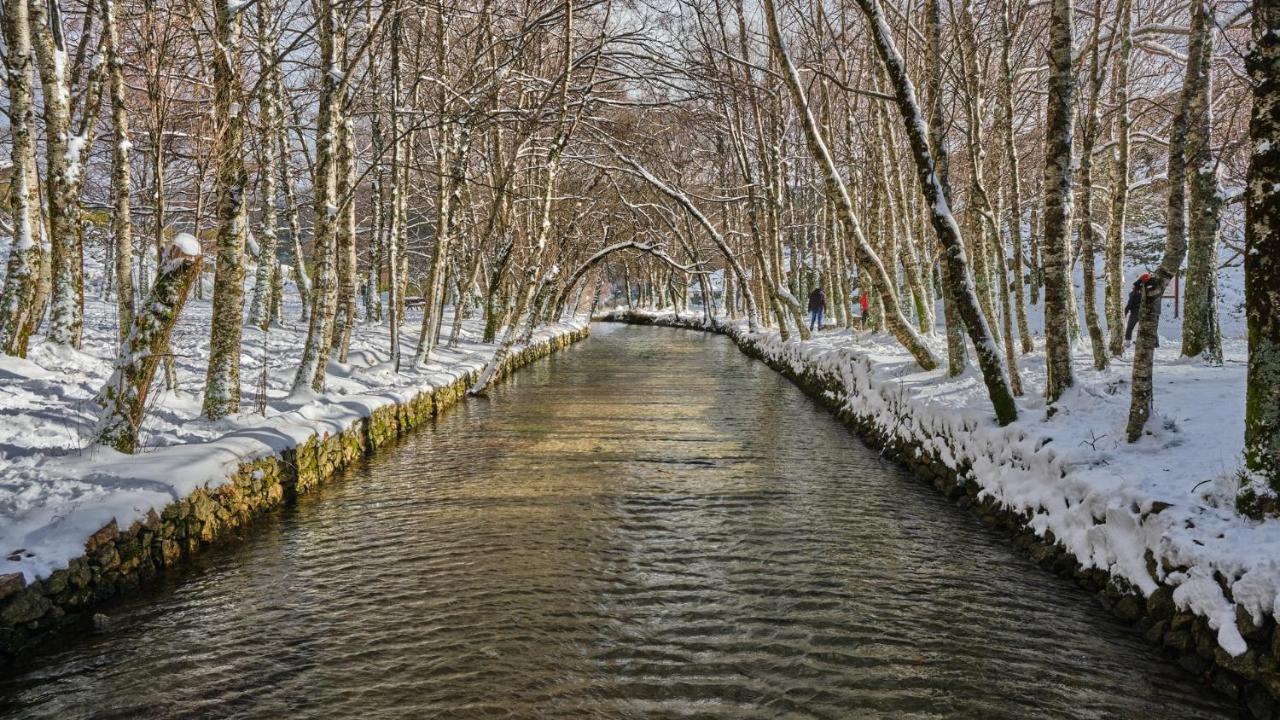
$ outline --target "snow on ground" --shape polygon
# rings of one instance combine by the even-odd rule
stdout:
[[[1237,626],[1236,608],[1221,587],[1228,587],[1235,602],[1260,622],[1263,615],[1280,616],[1280,520],[1252,521],[1235,511],[1236,471],[1241,467],[1247,346],[1239,336],[1225,338],[1226,360],[1221,367],[1179,358],[1178,325],[1165,325],[1155,364],[1155,407],[1148,434],[1135,444],[1126,444],[1124,431],[1129,407],[1131,364],[1127,358],[1114,361],[1108,371],[1093,371],[1087,341],[1075,345],[1076,384],[1049,415],[1043,397],[1045,378],[1042,341],[1038,339],[1036,351],[1018,361],[1025,393],[1019,400],[1020,420],[1005,428],[997,426],[980,374],[972,367],[957,378],[946,378],[944,370],[923,373],[891,336],[846,330],[821,331],[805,343],[794,337],[785,344],[772,329],[750,334],[742,321],[728,323],[732,332],[795,366],[836,371],[859,395],[848,400],[854,412],[874,414],[889,431],[919,442],[950,436],[955,454],[979,459],[972,471],[984,493],[1029,516],[1037,533],[1049,531],[1086,566],[1106,570],[1149,595],[1159,582],[1174,587],[1174,602],[1209,619],[1224,650],[1234,655],[1246,648]],[[696,324],[703,322],[700,313],[683,313],[680,319]],[[940,357],[945,357],[944,343],[936,336],[930,339]],[[1148,569],[1147,552],[1157,561],[1154,578]],[[903,414],[893,407],[900,397],[910,409]],[[658,313],[673,321],[675,312]]]
[[[35,337],[27,360],[0,354],[0,575],[21,571],[29,582],[45,576],[83,553],[86,539],[114,518],[122,528],[201,487],[214,487],[227,481],[241,463],[291,447],[318,433],[339,431],[379,407],[409,398],[428,388],[446,384],[486,363],[496,346],[479,342],[480,320],[467,320],[457,349],[441,348],[425,367],[410,370],[421,314],[410,310],[402,334],[402,373],[395,373],[389,359],[389,329],[383,324],[357,324],[347,364],[329,363],[326,394],[290,398],[288,394],[307,334],[297,304],[286,305],[286,325],[265,332],[245,327],[241,362],[242,412],[214,422],[200,417],[208,350],[211,302],[191,299],[172,335],[178,391],[166,391],[163,369],[157,372],[138,455],[128,456],[91,443],[96,414],[95,396],[109,375],[116,349],[115,305],[92,299],[86,302],[85,334],[81,351],[49,345]],[[534,336],[535,342],[582,326],[582,321],[542,327]],[[265,414],[258,412],[263,365],[266,369]],[[452,318],[446,316],[443,341],[446,345]]]

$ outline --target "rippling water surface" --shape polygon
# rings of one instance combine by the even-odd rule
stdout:
[[[721,338],[675,330],[603,325],[589,341],[522,371],[487,400],[470,400],[360,469],[255,525],[244,543],[211,550],[192,571],[131,602],[109,608],[110,629],[39,656],[22,676],[0,682],[0,714],[38,718],[656,718],[908,718],[1232,718],[1224,705],[1073,586],[1032,566],[1003,539],[861,444],[795,387]]]

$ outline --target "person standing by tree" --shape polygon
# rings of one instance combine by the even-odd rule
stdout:
[[[810,294],[808,298],[808,307],[810,318],[809,328],[811,332],[816,328],[821,329],[826,306],[826,299],[823,289],[819,286],[814,289]]]
[[[1133,331],[1138,324],[1143,286],[1150,280],[1150,273],[1143,273],[1133,284],[1124,309],[1124,313],[1127,317],[1124,336],[1125,344],[1131,343]]]

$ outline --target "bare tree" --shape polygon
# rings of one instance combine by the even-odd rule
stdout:
[[[1249,128],[1251,152],[1246,195],[1245,253],[1246,313],[1248,327],[1249,357],[1245,421],[1245,458],[1248,468],[1263,475],[1275,489],[1280,482],[1280,190],[1280,94],[1280,3],[1276,0],[1257,0],[1254,5],[1252,50],[1247,59],[1249,75],[1252,81],[1253,106]]]
[[[845,183],[837,169],[807,101],[799,76],[784,44],[773,0],[764,0],[769,33],[773,49],[783,70],[783,75],[793,101],[798,108],[811,152],[822,168],[828,193],[835,204],[846,236],[853,240],[860,266],[874,278],[889,330],[923,369],[930,370],[937,367],[937,361],[932,352],[901,312],[895,292],[895,286],[884,265],[864,236]]]
[[[1222,360],[1222,343],[1217,310],[1218,234],[1222,204],[1218,181],[1218,168],[1212,150],[1213,100],[1214,95],[1212,79],[1214,19],[1210,0],[1193,0],[1189,53],[1198,52],[1198,57],[1188,59],[1187,72],[1192,81],[1191,95],[1187,107],[1187,156],[1188,242],[1182,346],[1183,355],[1189,357],[1203,356],[1208,361],[1220,364]]]
[[[167,249],[157,270],[155,282],[134,320],[119,353],[112,375],[97,397],[101,410],[95,436],[98,443],[109,445],[121,452],[132,453],[137,449],[140,428],[145,415],[149,390],[159,363],[168,355],[169,339],[194,282],[199,273],[202,259],[196,239],[189,235],[180,235]]]
[[[132,146],[128,113],[128,103],[125,90],[124,66],[113,0],[101,0],[100,7],[110,93],[112,123],[114,130],[112,158],[112,194],[114,203],[112,222],[114,233],[114,272],[117,300],[117,322],[121,341],[125,341],[134,313],[134,289],[132,276],[133,240],[132,230],[130,153]]]
[[[1193,11],[1188,60],[1178,108],[1173,117],[1168,144],[1167,176],[1169,184],[1166,227],[1167,233],[1164,254],[1156,270],[1142,288],[1142,302],[1133,362],[1132,396],[1126,431],[1127,442],[1135,442],[1141,437],[1153,407],[1153,364],[1165,287],[1178,271],[1186,254],[1187,244],[1186,217],[1186,151],[1188,136],[1188,121],[1198,90],[1197,85],[1203,81],[1201,64],[1205,56],[1201,45],[1207,38],[1207,30],[1201,24],[1206,21],[1205,13]],[[1193,4],[1200,4],[1201,0],[1193,0]]]
[[[1045,127],[1044,208],[1042,254],[1044,281],[1045,344],[1047,377],[1046,396],[1049,402],[1055,402],[1074,382],[1071,360],[1070,333],[1071,317],[1075,315],[1071,292],[1069,245],[1072,208],[1071,187],[1074,82],[1073,53],[1073,8],[1071,0],[1050,0],[1048,97]]]
[[[12,140],[12,180],[9,197],[14,229],[0,302],[0,352],[25,357],[31,335],[39,325],[45,302],[41,295],[48,290],[42,279],[49,258],[40,215],[32,73],[32,55],[28,0],[5,0],[0,6],[0,23],[6,47],[5,62],[9,104],[8,115]]]
[[[30,26],[42,85],[46,142],[45,155],[47,170],[45,178],[49,236],[51,240],[51,270],[52,292],[47,340],[79,348],[83,327],[84,294],[80,216],[80,195],[86,174],[86,165],[96,130],[102,85],[101,63],[95,63],[85,90],[83,108],[78,128],[73,129],[71,81],[61,7],[58,0],[35,2],[29,5]]]
[[[216,164],[217,230],[215,276],[212,315],[210,329],[210,355],[207,370],[203,412],[206,417],[216,419],[238,411],[240,403],[240,357],[245,270],[244,262],[247,174],[244,163],[244,93],[240,69],[241,5],[233,0],[216,0],[213,8],[216,39],[212,62],[215,88],[214,113],[218,139]]]

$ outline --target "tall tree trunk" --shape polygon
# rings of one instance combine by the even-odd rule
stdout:
[[[40,298],[42,265],[48,262],[40,213],[36,147],[31,47],[28,0],[4,0],[0,7],[0,23],[5,43],[10,126],[12,171],[9,199],[14,229],[0,301],[0,352],[25,357],[31,335],[40,324],[43,302]]]
[[[312,285],[302,244],[302,236],[300,216],[300,208],[296,192],[290,151],[291,147],[287,132],[282,129],[279,135],[279,178],[283,192],[286,219],[292,248],[294,277],[299,295],[301,310],[300,322],[309,323],[312,289]]]
[[[1074,71],[1072,60],[1073,41],[1072,37],[1073,9],[1071,0],[1051,0],[1048,96],[1045,127],[1044,212],[1043,256],[1046,371],[1046,399],[1052,404],[1074,383],[1071,359],[1070,319],[1075,313],[1070,279],[1071,175],[1072,158]]]
[[[965,109],[965,136],[969,159],[969,189],[966,215],[970,218],[966,231],[972,274],[979,303],[996,343],[1001,343],[996,308],[996,294],[1000,289],[991,261],[995,244],[1000,242],[994,208],[986,186],[985,171],[987,163],[986,142],[983,131],[985,90],[977,60],[976,33],[972,19],[971,0],[961,0],[957,25],[957,43],[962,66],[961,75],[965,92],[962,103]]]
[[[1094,222],[1094,145],[1100,131],[1101,120],[1098,105],[1104,73],[1100,33],[1102,26],[1103,2],[1096,0],[1094,4],[1094,29],[1090,40],[1091,54],[1088,94],[1084,109],[1084,121],[1081,128],[1080,169],[1080,197],[1079,230],[1085,323],[1089,337],[1095,370],[1104,370],[1108,364],[1108,356],[1097,310],[1096,261],[1098,240]]]
[[[114,210],[112,221],[114,240],[113,270],[117,291],[117,309],[119,337],[122,342],[126,339],[134,313],[134,291],[132,275],[133,242],[130,191],[131,179],[129,125],[122,56],[113,0],[101,0],[100,6],[109,83],[114,137],[112,160],[112,191]]]
[[[262,130],[259,142],[259,193],[261,198],[257,264],[254,289],[249,312],[249,321],[264,332],[272,321],[274,285],[279,273],[278,248],[277,190],[276,179],[278,160],[276,139],[281,131],[282,107],[276,83],[266,82],[260,100],[260,121]],[[270,66],[274,59],[265,46],[270,33],[265,0],[259,0],[256,7],[259,42],[259,62],[264,68]]]
[[[308,332],[301,360],[292,385],[292,392],[297,393],[309,389],[322,393],[325,388],[328,352],[331,345],[337,295],[334,267],[335,244],[339,211],[337,193],[337,151],[340,120],[340,60],[343,50],[335,15],[333,0],[321,0],[317,5],[321,68],[315,146],[313,246],[314,279]]]
[[[939,0],[925,0],[927,55],[926,59],[928,100],[927,113],[929,144],[933,152],[937,178],[943,196],[950,205],[950,154],[946,143],[942,93],[942,20]],[[963,322],[949,291],[945,289],[953,286],[960,279],[952,280],[948,262],[941,262],[943,310],[948,353],[948,376],[958,376],[967,367],[967,352]]]
[[[1245,423],[1245,461],[1249,469],[1262,474],[1270,481],[1272,489],[1280,490],[1280,0],[1256,0],[1254,5],[1253,46],[1246,60],[1253,87],[1253,106],[1250,124],[1251,153],[1246,194],[1245,253],[1245,306],[1248,330],[1249,354]]]
[[[1029,230],[1028,270],[1029,282],[1029,302],[1033,305],[1040,303],[1040,295],[1043,284],[1043,267],[1040,238],[1043,231],[1042,215],[1040,211],[1043,201],[1042,196],[1039,201],[1033,202],[1030,209]],[[1040,196],[1040,188],[1038,182],[1033,197]]]
[[[1014,396],[1022,396],[1023,392],[1016,356],[1013,323],[1014,319],[1009,295],[1008,266],[1003,240],[999,233],[997,224],[997,232],[992,239],[995,251],[997,271],[995,277],[998,283],[997,289],[1000,306],[1000,316],[1004,335],[1003,344],[1010,391]],[[997,218],[1001,202],[997,201]]]
[[[149,157],[152,175],[150,189],[152,202],[151,243],[158,264],[166,244],[165,237],[165,225],[167,217],[167,194],[164,152],[164,136],[163,125],[149,129],[150,141],[150,150]],[[146,252],[141,250],[138,278],[138,287],[149,287],[146,269]],[[195,282],[199,284],[199,276]]]
[[[336,231],[337,297],[337,307],[334,330],[332,336],[332,347],[339,362],[346,363],[350,342],[356,319],[358,268],[356,250],[356,204],[355,200],[356,182],[354,129],[350,117],[345,115],[338,125],[339,132],[336,165],[337,180],[336,191],[338,200],[339,216]]]
[[[1119,18],[1117,24],[1118,41],[1112,83],[1112,103],[1114,107],[1114,150],[1110,181],[1112,185],[1110,217],[1106,242],[1104,267],[1105,283],[1105,311],[1109,333],[1108,351],[1114,356],[1123,355],[1125,321],[1123,311],[1125,281],[1123,267],[1125,240],[1124,234],[1129,193],[1130,159],[1129,63],[1132,50],[1132,0],[1120,0]]]
[[[243,156],[244,124],[242,109],[244,104],[238,53],[241,25],[239,7],[232,5],[232,0],[217,0],[213,8],[217,41],[213,57],[214,79],[214,116],[219,138],[216,161],[217,232],[215,273],[210,334],[210,351],[202,413],[208,418],[217,419],[238,411],[240,402],[240,358],[244,297],[245,196],[247,179]]]
[[[67,52],[61,11],[58,0],[51,0],[47,3],[38,1],[29,5],[30,24],[42,87],[46,138],[46,196],[51,253],[52,295],[47,340],[79,348],[83,327],[83,249],[81,245],[80,206],[79,194],[84,178],[84,171],[97,123],[101,84],[101,69],[96,67],[92,72],[85,98],[82,133],[72,134],[71,97],[67,66]]]
[[[386,221],[385,206],[384,167],[383,157],[386,146],[382,124],[383,108],[379,75],[375,73],[371,83],[375,98],[370,119],[370,133],[372,145],[372,156],[375,167],[372,173],[370,197],[371,202],[370,239],[368,255],[365,306],[365,322],[381,322],[383,317],[380,286],[385,252],[384,234]]]
[[[1187,69],[1189,75],[1194,69],[1193,88],[1187,111],[1188,223],[1188,248],[1182,340],[1182,354],[1187,357],[1202,356],[1211,363],[1222,363],[1222,346],[1217,307],[1218,231],[1222,205],[1217,179],[1217,166],[1212,149],[1212,59],[1214,19],[1207,0],[1192,0],[1192,11],[1190,52],[1200,52],[1198,57],[1189,59]]]
[[[1188,132],[1188,116],[1199,71],[1198,65],[1203,54],[1197,44],[1204,33],[1193,33],[1189,51],[1189,60],[1178,107],[1171,122],[1168,147],[1167,177],[1169,185],[1166,226],[1167,230],[1165,249],[1159,266],[1143,288],[1132,370],[1132,398],[1126,429],[1127,442],[1134,443],[1140,438],[1153,409],[1153,370],[1154,352],[1158,344],[1158,334],[1164,288],[1180,269],[1187,250],[1186,221],[1186,147]]]
[[[1024,281],[1022,214],[1023,213],[1020,176],[1020,163],[1015,134],[1015,124],[1016,120],[1014,108],[1015,82],[1011,58],[1012,45],[1015,39],[1015,28],[1011,18],[1011,0],[1002,0],[1001,27],[1004,40],[1001,46],[1001,119],[1008,178],[1009,214],[1008,224],[1012,257],[1012,284],[1009,291],[1013,293],[1018,335],[1023,355],[1032,352],[1034,348],[1027,320]],[[1011,359],[1009,363],[1012,382],[1017,374],[1015,361]]]
[[[401,10],[398,0],[393,0],[393,14],[390,29],[391,121],[392,155],[389,169],[390,183],[387,211],[387,233],[384,245],[384,253],[388,269],[388,319],[391,362],[395,371],[399,372],[401,363],[400,330],[403,316],[402,289],[400,274],[401,241],[404,216],[405,174],[401,166],[407,164],[406,151],[407,139],[401,136],[401,117],[402,85],[399,48],[400,44]]]

